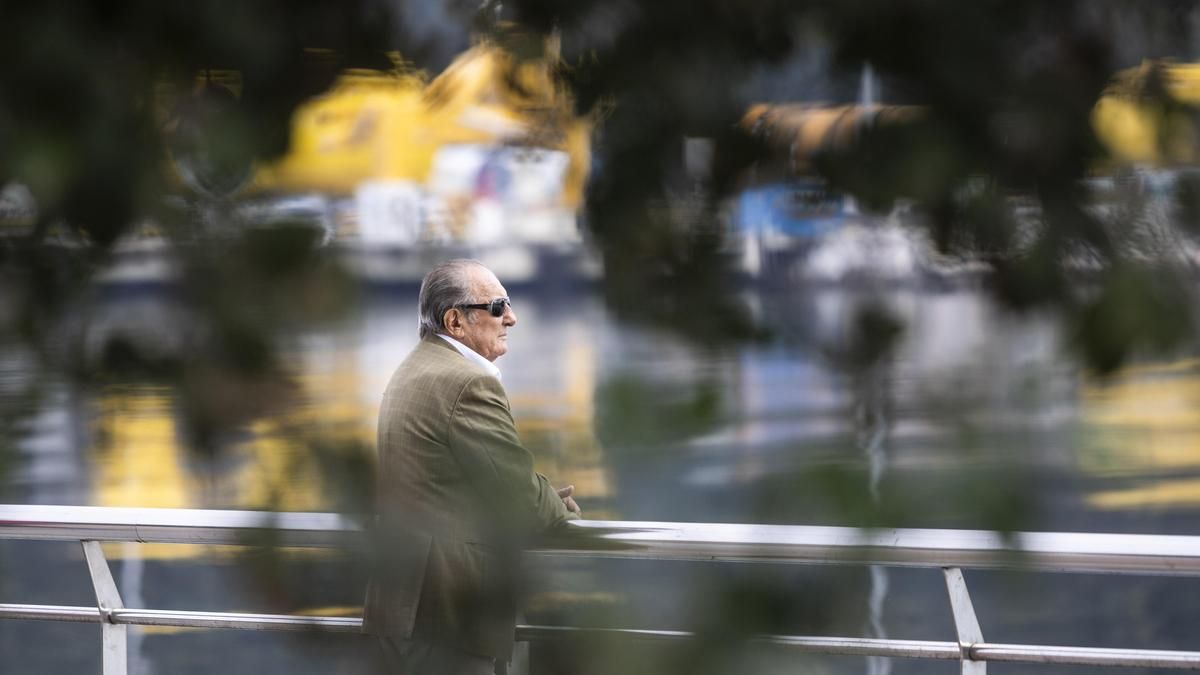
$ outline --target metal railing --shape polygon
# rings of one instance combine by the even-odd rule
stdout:
[[[571,525],[594,534],[612,547],[564,544],[538,549],[534,553],[567,556],[636,558],[662,560],[751,561],[942,568],[957,633],[955,641],[921,641],[855,637],[763,636],[761,642],[785,646],[807,653],[959,660],[964,674],[985,674],[987,661],[1165,668],[1200,670],[1200,652],[989,643],[984,638],[961,570],[965,568],[1132,574],[1200,576],[1200,536],[1057,533],[1017,533],[1006,536],[986,531],[914,529],[864,530],[834,527],[599,521],[577,521]],[[335,514],[14,505],[0,505],[0,539],[81,541],[97,599],[96,607],[0,604],[0,618],[50,620],[101,623],[104,675],[126,674],[126,630],[128,625],[274,630],[322,629],[337,632],[360,632],[361,618],[161,610],[124,607],[99,542],[121,542],[244,545],[257,533],[270,532],[272,543],[280,546],[350,548],[364,545],[365,536],[355,524]],[[518,625],[516,639],[526,641],[590,635],[621,636],[636,640],[689,640],[693,635],[680,631],[604,629]]]

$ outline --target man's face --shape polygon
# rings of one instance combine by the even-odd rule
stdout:
[[[487,309],[462,309],[466,316],[461,324],[462,337],[451,335],[488,360],[493,361],[507,352],[507,330],[518,321],[510,305],[506,307],[504,314],[499,317],[493,317]],[[488,303],[497,298],[507,297],[507,292],[493,273],[485,268],[477,267],[472,271],[474,294],[471,303]]]

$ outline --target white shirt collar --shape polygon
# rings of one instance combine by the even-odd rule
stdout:
[[[470,348],[455,339],[443,334],[436,334],[451,345],[465,357],[483,368],[489,374],[498,379],[502,378],[501,377],[500,369],[492,363]]]

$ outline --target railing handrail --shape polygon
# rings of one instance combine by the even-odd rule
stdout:
[[[984,674],[987,661],[1200,669],[1200,652],[988,643],[984,638],[960,568],[1017,568],[1044,571],[1200,575],[1200,536],[1026,532],[1003,534],[976,530],[878,529],[868,530],[840,527],[602,521],[578,521],[570,524],[605,541],[602,547],[591,537],[566,537],[536,551],[543,553],[595,557],[844,564],[849,563],[942,568],[957,634],[955,643],[875,638],[799,636],[764,636],[759,640],[812,653],[959,660],[964,675]],[[339,632],[359,632],[363,623],[357,617],[319,617],[125,608],[98,541],[235,545],[263,541],[253,535],[271,531],[270,542],[286,547],[360,547],[367,541],[360,524],[339,514],[25,505],[0,505],[0,539],[81,541],[97,599],[97,607],[0,604],[0,618],[98,622],[102,630],[104,675],[127,675],[126,630],[129,625],[229,628],[255,630],[300,630],[317,628]],[[599,633],[637,640],[693,640],[693,634],[677,631],[517,626],[517,639],[530,640]]]
[[[542,546],[537,552],[559,555],[688,560],[874,564],[891,566],[1023,569],[1038,571],[1092,572],[1200,576],[1200,536],[1047,532],[1018,532],[1006,534],[980,530],[890,528],[864,529],[847,527],[584,520],[570,523],[574,528],[593,533],[607,544],[604,548],[574,544],[570,538]],[[270,542],[283,546],[310,547],[354,547],[363,542],[362,529],[354,520],[338,514],[319,513],[33,505],[0,505],[0,539],[76,540],[233,545],[251,543],[256,532],[275,531]]]

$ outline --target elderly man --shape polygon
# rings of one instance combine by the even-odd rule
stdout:
[[[580,515],[570,486],[557,491],[533,467],[533,457],[520,443],[495,360],[507,351],[507,331],[518,322],[503,286],[492,272],[474,260],[454,260],[435,267],[424,279],[419,294],[420,342],[397,368],[386,389],[380,412],[378,432],[378,555],[366,599],[364,630],[378,636],[388,670],[406,675],[491,674],[496,661],[509,661],[514,638],[517,554],[523,541]]]

